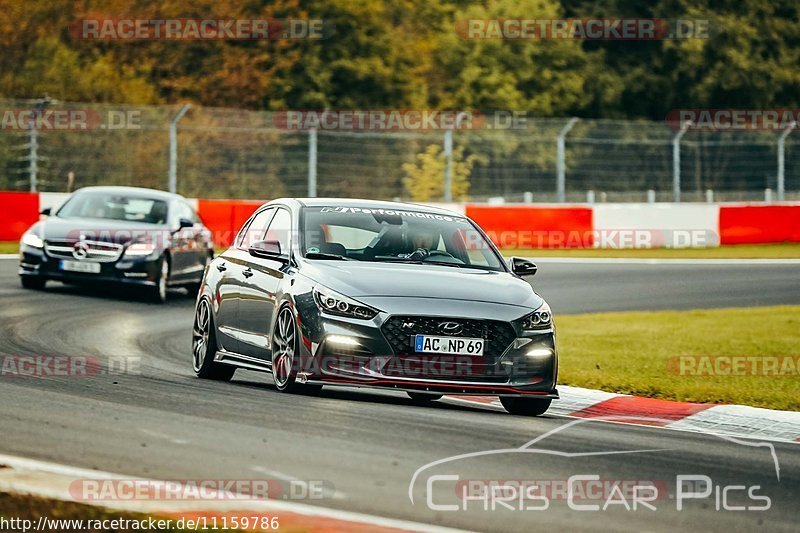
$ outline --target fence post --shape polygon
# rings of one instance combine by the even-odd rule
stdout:
[[[317,196],[317,130],[312,127],[309,131],[308,171],[308,197],[313,198]]]
[[[38,184],[38,131],[35,117],[30,129],[29,140],[29,167],[28,167],[30,186],[30,192],[35,193],[37,192]]]
[[[191,104],[184,104],[171,121],[169,132],[169,169],[168,184],[169,192],[175,194],[177,193],[177,124],[191,107]]]
[[[778,141],[778,163],[777,186],[777,201],[784,201],[785,191],[785,141],[788,136],[797,125],[797,122],[793,122],[780,134]]]
[[[446,204],[452,202],[452,162],[453,140],[453,128],[447,128],[444,133],[444,148],[445,164],[444,185],[443,200]]]
[[[566,136],[569,132],[580,119],[576,117],[572,117],[560,131],[557,138],[557,173],[556,192],[557,202],[564,203],[566,200],[565,159],[565,142]]]
[[[672,140],[673,156],[673,200],[676,204],[680,202],[681,193],[680,170],[680,141],[683,136],[691,125],[691,121],[685,121],[681,126],[679,131],[675,135]]]

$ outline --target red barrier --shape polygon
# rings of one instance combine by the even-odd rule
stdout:
[[[720,206],[720,234],[721,244],[748,244],[794,242],[800,242],[800,206],[743,206]]]
[[[265,202],[258,201],[226,200],[207,200],[199,199],[198,204],[198,213],[206,226],[213,232],[215,245],[225,247],[230,246],[239,230],[256,209]]]
[[[19,240],[24,232],[34,223],[39,220],[39,196],[37,193],[15,192],[0,192],[0,236],[0,241],[10,241]]]
[[[575,248],[592,247],[594,243],[593,228],[593,210],[589,207],[557,207],[466,205],[466,214],[482,227],[498,247],[527,249],[534,248]]]

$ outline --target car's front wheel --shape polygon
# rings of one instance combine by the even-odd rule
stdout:
[[[500,400],[504,408],[511,414],[525,416],[539,416],[545,413],[548,409],[551,403],[551,399],[530,398],[522,397],[502,397],[501,395]]]
[[[28,289],[40,290],[44,289],[46,283],[46,279],[44,278],[32,276],[20,276],[21,284],[23,288]]]
[[[215,330],[210,305],[205,298],[200,300],[197,307],[194,321],[192,341],[193,359],[193,369],[199,378],[223,381],[229,381],[236,371],[236,367],[215,362],[216,344]]]
[[[159,261],[158,272],[155,282],[155,286],[149,288],[149,300],[155,303],[164,303],[167,298],[167,286],[170,270],[170,264],[166,256]]]
[[[297,382],[297,364],[299,360],[298,335],[294,314],[289,306],[285,305],[281,308],[274,326],[272,349],[272,372],[276,388],[282,392],[300,392],[312,394],[318,392],[322,387],[318,385],[302,385]]]

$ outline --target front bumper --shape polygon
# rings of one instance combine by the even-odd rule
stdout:
[[[524,331],[514,321],[506,322],[468,317],[421,315],[416,318],[441,321],[450,320],[472,323],[480,321],[504,325],[508,334],[501,334],[498,329],[487,327],[486,348],[483,356],[457,356],[420,354],[414,353],[411,340],[416,333],[432,334],[428,331],[408,331],[407,348],[401,335],[393,335],[386,327],[398,316],[381,313],[372,320],[353,319],[321,314],[313,303],[297,301],[302,336],[301,359],[297,377],[300,382],[454,394],[518,396],[533,396],[541,398],[558,398],[556,387],[558,360],[555,344],[555,332],[552,328],[534,332]]]
[[[160,272],[159,258],[154,256],[131,259],[123,257],[116,261],[100,263],[100,273],[82,273],[63,270],[61,266],[61,259],[50,257],[41,249],[22,245],[20,249],[20,263],[18,274],[22,276],[75,283],[132,285],[139,286],[155,286]]]

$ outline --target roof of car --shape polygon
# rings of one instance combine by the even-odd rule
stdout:
[[[380,209],[391,210],[420,211],[437,214],[463,216],[462,214],[433,205],[429,204],[419,204],[403,202],[396,202],[375,200],[359,199],[329,198],[292,198],[305,207],[356,207],[364,209]]]
[[[155,198],[167,200],[182,198],[180,195],[173,194],[166,191],[146,188],[125,186],[91,186],[87,187],[82,187],[74,192],[104,192],[125,195],[123,194],[146,196],[151,198]]]

